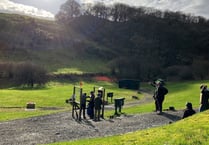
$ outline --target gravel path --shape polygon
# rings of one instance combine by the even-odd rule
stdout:
[[[173,122],[181,119],[183,112],[181,111],[165,111],[162,115],[158,115],[154,112],[152,113],[136,115],[122,115],[119,117],[98,121],[100,122],[95,122],[89,119],[78,122],[71,117],[71,112],[65,112],[49,115],[24,119],[5,122],[0,122],[0,145],[31,145],[49,143],[62,141],[66,141],[84,138],[91,138],[103,136],[107,136],[125,133],[148,128],[153,127],[160,126],[165,124],[169,124],[169,122]]]

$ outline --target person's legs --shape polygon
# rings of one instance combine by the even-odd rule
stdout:
[[[91,110],[92,110],[91,115],[91,119],[95,118],[94,117],[94,107],[92,107]]]
[[[155,110],[156,112],[159,111],[159,107],[157,99],[155,101]]]
[[[160,113],[162,113],[163,105],[163,103],[164,99],[159,99],[158,103],[159,105],[159,109]]]
[[[160,101],[159,102],[159,111],[161,114],[162,110],[162,103],[164,102]]]
[[[94,120],[97,121],[97,120],[98,116],[97,118],[98,114],[98,110],[96,109],[95,108]]]
[[[83,118],[86,119],[85,114],[85,110],[86,106],[84,105],[82,106],[83,114]]]
[[[98,121],[100,121],[100,112],[101,112],[99,108],[98,113]]]

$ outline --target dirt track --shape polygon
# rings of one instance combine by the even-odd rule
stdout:
[[[121,134],[147,128],[159,126],[172,122],[176,121],[180,119],[182,115],[182,111],[170,112],[172,111],[168,111],[163,113],[163,115],[158,115],[154,113],[135,115],[123,115],[119,117],[111,119],[104,120],[98,121],[100,122],[95,122],[89,119],[80,121],[80,122],[74,120],[71,116],[71,112],[66,112],[50,115],[25,119],[17,120],[6,122],[0,122],[0,145],[31,145],[49,143],[62,141],[66,141],[84,138],[90,138],[102,136],[108,136],[117,134]]]

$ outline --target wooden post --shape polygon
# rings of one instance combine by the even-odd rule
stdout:
[[[75,91],[76,87],[74,85],[73,92],[72,105],[72,116],[74,119],[74,113],[76,110],[75,101],[74,103],[75,99],[74,101],[75,97]]]
[[[75,94],[76,87],[74,85],[73,92],[74,96]]]
[[[81,120],[81,107],[82,95],[82,88],[80,88],[80,103],[79,116],[79,120]]]
[[[104,111],[105,99],[105,89],[103,89],[103,94],[102,95],[103,99],[102,108],[102,112],[101,116],[104,120]]]

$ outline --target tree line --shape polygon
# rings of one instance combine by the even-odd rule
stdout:
[[[43,68],[39,66],[29,62],[13,63],[7,62],[3,63],[4,62],[0,63],[0,80],[6,79],[7,81],[10,80],[16,85],[20,86],[33,87],[36,85],[42,86],[46,83],[48,79],[47,75],[47,71]]]
[[[89,4],[81,5],[74,0],[69,0],[61,6],[60,10],[56,16],[56,19],[67,26],[72,27],[80,33],[84,34],[91,41],[95,42],[106,49],[104,52],[109,61],[108,63],[111,70],[111,74],[116,76],[119,78],[136,78],[142,80],[149,80],[157,77],[161,77],[172,80],[181,79],[185,80],[198,79],[204,79],[209,78],[209,56],[209,50],[207,49],[209,46],[209,36],[209,21],[203,17],[199,16],[194,16],[189,14],[185,14],[181,12],[162,11],[151,8],[139,7],[135,7],[120,3],[108,6],[103,3],[97,3],[94,5]],[[88,49],[87,52],[93,53],[105,57],[102,53],[98,54],[98,49]]]
[[[185,14],[179,11],[175,12],[169,11],[161,11],[153,8],[143,7],[138,7],[132,6],[122,3],[115,3],[112,5],[107,5],[106,6],[104,2],[98,2],[94,4],[90,3],[85,3],[81,4],[79,3],[75,0],[68,0],[63,4],[62,4],[59,11],[56,15],[55,17],[58,21],[63,22],[71,22],[74,18],[79,17],[83,15],[88,15],[95,16],[99,18],[105,19],[116,22],[125,22],[130,20],[137,19],[142,16],[147,16],[147,15],[156,17],[161,18],[168,19],[171,21],[180,21],[186,23],[208,23],[208,20],[201,16],[194,16],[190,14]]]

